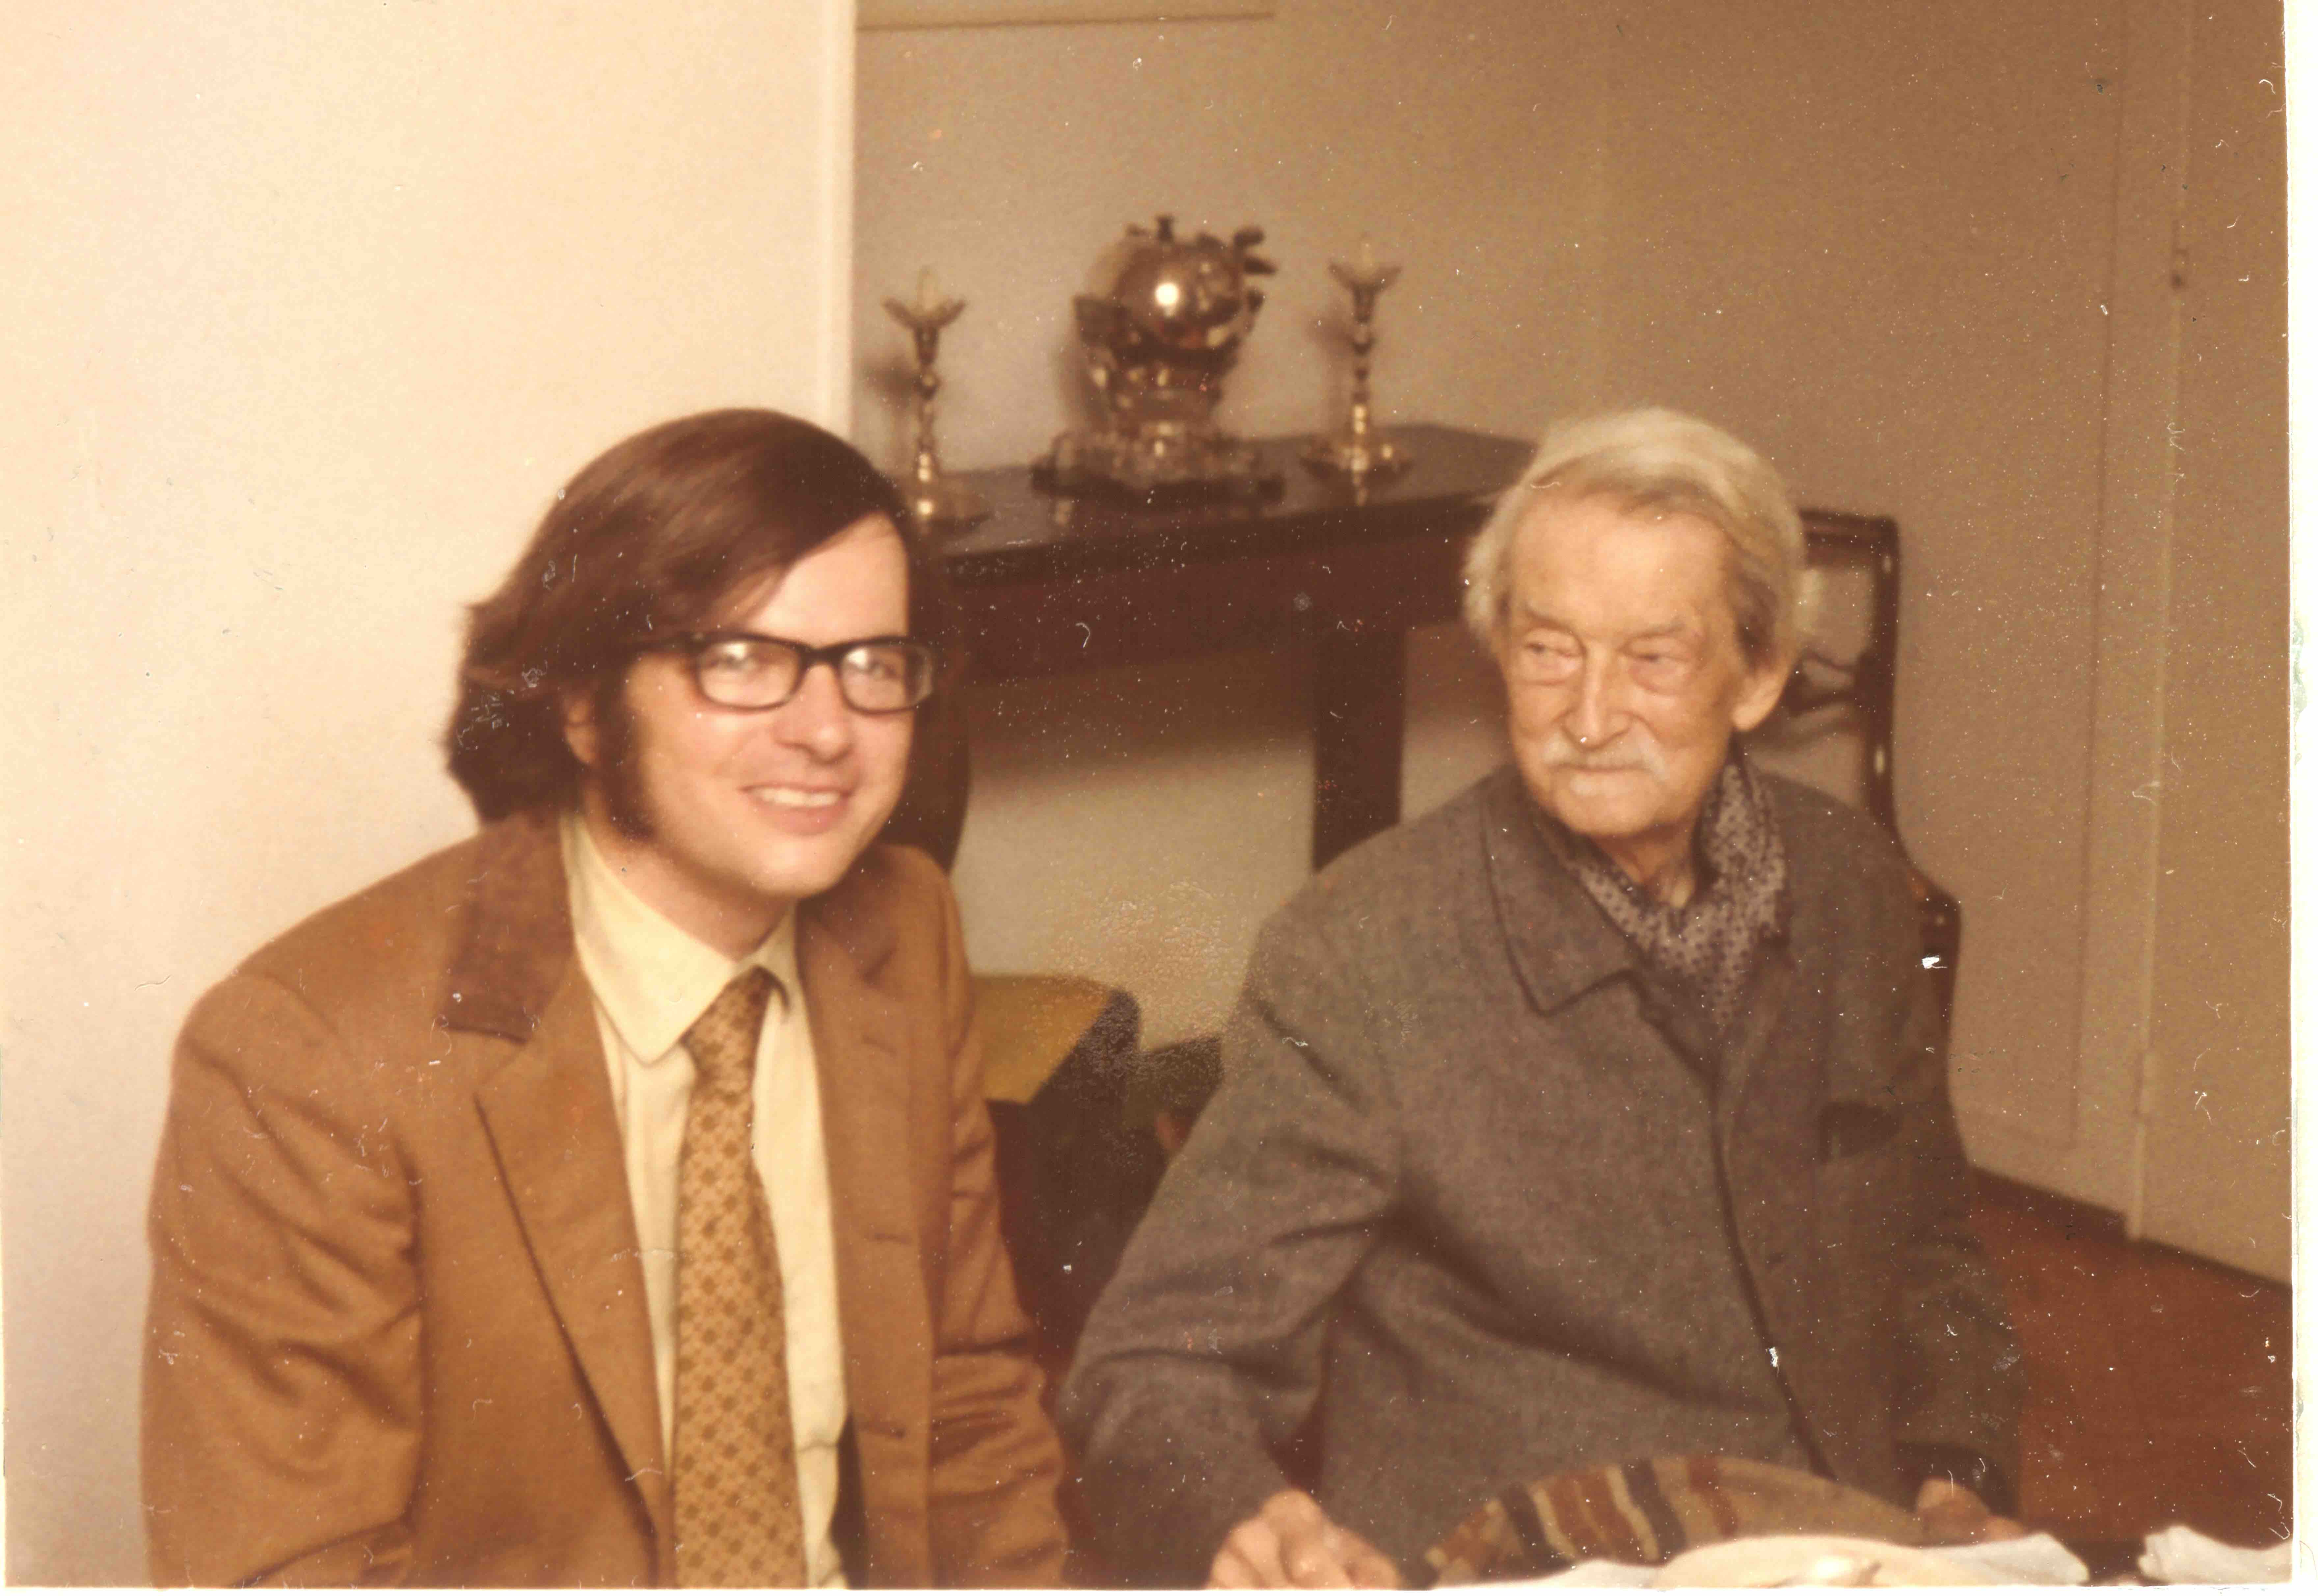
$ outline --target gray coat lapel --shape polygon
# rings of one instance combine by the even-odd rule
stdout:
[[[640,1491],[664,1550],[672,1532],[669,1487],[662,1451],[651,1329],[622,1145],[593,1000],[574,953],[559,847],[553,820],[527,818],[500,823],[483,835],[468,933],[453,968],[444,1024],[517,1045],[477,1088],[476,1099],[537,1271],[594,1395]]]
[[[1810,1243],[1809,1201],[1812,1179],[1818,1084],[1809,1048],[1772,1045],[1780,1039],[1796,971],[1789,947],[1781,943],[1768,949],[1762,969],[1750,984],[1749,1002],[1737,1037],[1723,1057],[1717,1116],[1734,1219],[1768,1307],[1775,1313],[1782,1292],[1802,1279]]]
[[[1824,1092],[1818,1038],[1792,1035],[1789,1012],[1798,976],[1794,925],[1791,921],[1787,936],[1766,946],[1749,987],[1739,1026],[1722,1062],[1717,1119],[1742,1232],[1800,1269],[1800,1254],[1808,1242],[1809,1202],[1816,1151],[1818,1113]],[[1792,834],[1774,797],[1771,812],[1785,840]]]
[[[1789,944],[1781,940],[1765,948],[1758,969],[1750,982],[1738,1028],[1721,1060],[1722,1103],[1726,1123],[1733,1123],[1765,1061],[1773,1056],[1772,1044],[1778,1038],[1795,977],[1794,959]]]
[[[1814,1142],[1820,1090],[1816,1047],[1792,1034],[1787,1020],[1797,970],[1791,941],[1770,944],[1752,981],[1738,1034],[1726,1052],[1716,1114],[1735,1233],[1783,1378],[1799,1398],[1821,1370],[1817,1319],[1827,1305],[1812,1302]]]

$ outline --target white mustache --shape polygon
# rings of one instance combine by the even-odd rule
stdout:
[[[1609,744],[1598,747],[1580,747],[1567,733],[1557,727],[1539,751],[1539,757],[1548,767],[1577,771],[1640,770],[1662,782],[1669,777],[1669,769],[1662,750],[1645,729],[1634,725]]]

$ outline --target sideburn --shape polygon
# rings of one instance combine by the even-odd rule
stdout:
[[[593,774],[607,816],[623,836],[638,842],[650,842],[655,835],[636,761],[634,718],[625,695],[625,670],[598,685],[590,708],[597,735],[597,761]]]

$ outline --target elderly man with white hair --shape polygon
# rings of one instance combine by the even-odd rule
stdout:
[[[2017,1464],[2017,1351],[1997,1282],[1965,1224],[1965,1178],[1914,904],[1892,840],[1861,813],[1749,764],[1741,740],[1772,712],[1797,654],[1805,572],[1801,525],[1776,471],[1746,445],[1697,419],[1645,409],[1558,427],[1470,550],[1466,615],[1504,676],[1514,759],[1456,799],[1336,861],[1266,925],[1225,1041],[1225,1082],[1175,1163],[1086,1331],[1062,1406],[1098,1539],[1130,1574],[1227,1585],[1388,1584],[1421,1573],[1422,1550],[1506,1486],[1564,1470],[1683,1454],[1747,1458],[1813,1471],[1916,1510],[1956,1539],[2003,1533]],[[1280,1460],[1299,1433],[1318,1457],[1308,1495]]]

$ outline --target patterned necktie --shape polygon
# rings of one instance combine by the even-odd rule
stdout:
[[[777,981],[762,967],[752,967],[734,978],[682,1038],[696,1066],[679,1163],[678,1333],[673,1469],[678,1583],[688,1587],[801,1586],[806,1577],[786,1356],[786,1331],[776,1237],[751,1154],[752,1078],[759,1033]]]

